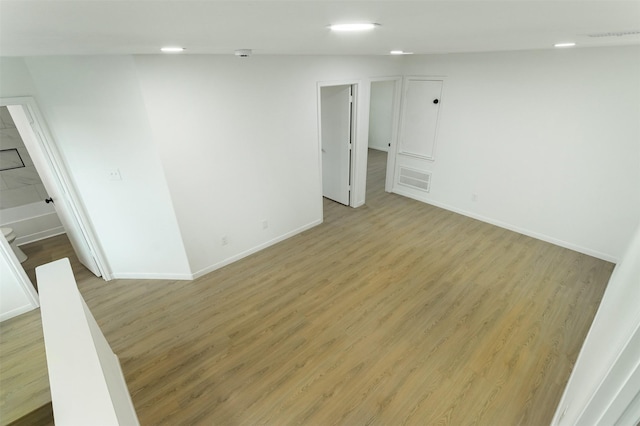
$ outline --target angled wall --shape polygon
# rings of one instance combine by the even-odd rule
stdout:
[[[0,97],[33,96],[41,109],[49,129],[63,157],[96,234],[115,278],[190,278],[190,272],[160,162],[152,141],[145,110],[131,57],[67,57],[1,58]],[[110,180],[108,172],[119,168],[122,178],[118,181]]]
[[[347,80],[360,82],[358,94],[361,107],[357,118],[359,159],[365,163],[359,164],[360,182],[365,181],[368,120],[369,75],[396,75],[399,62],[387,57],[376,58],[257,56],[246,59],[218,55],[152,56],[135,56],[137,69],[154,138],[160,153],[193,273],[199,275],[321,222],[322,212],[319,159],[317,82],[342,82]],[[262,225],[266,219],[268,228]]]

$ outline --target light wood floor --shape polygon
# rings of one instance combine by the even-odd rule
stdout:
[[[548,425],[551,419],[612,270],[612,264],[383,191],[385,153],[371,151],[366,206],[354,210],[326,200],[324,224],[192,282],[116,280],[107,283],[84,274],[78,281],[80,290],[120,360],[142,425],[251,425],[255,424],[428,425]],[[25,348],[23,358],[35,356],[24,340],[38,340],[33,336],[16,336],[12,323],[19,323],[22,317],[1,324],[2,347]],[[6,392],[8,374],[2,365],[2,388]],[[2,412],[9,407],[3,395]],[[10,384],[14,395],[20,385]]]

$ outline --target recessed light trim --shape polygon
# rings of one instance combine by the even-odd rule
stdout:
[[[329,29],[333,31],[340,32],[355,32],[372,30],[380,24],[372,23],[346,23],[344,24],[335,24],[329,25]]]
[[[393,50],[389,52],[391,53],[389,54],[394,55],[410,55],[414,53],[412,52],[407,52],[400,50]]]
[[[178,53],[182,52],[186,50],[184,47],[174,46],[164,46],[166,47],[162,47],[160,50],[165,53]]]
[[[577,46],[575,42],[564,42],[562,43],[558,43],[554,44],[554,47],[559,48],[564,48]]]

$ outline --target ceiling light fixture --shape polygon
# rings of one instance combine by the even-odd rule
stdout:
[[[167,47],[162,47],[160,50],[165,53],[177,53],[182,52],[186,49],[185,48],[176,46],[165,46]]]
[[[348,23],[346,24],[335,24],[329,25],[329,29],[333,31],[342,32],[354,32],[371,30],[380,24],[370,23]]]
[[[389,54],[394,55],[410,55],[414,53],[412,52],[405,52],[401,50],[393,50],[389,52],[391,53]]]
[[[573,47],[577,44],[574,42],[564,42],[562,43],[558,43],[554,44],[554,47],[558,48]]]

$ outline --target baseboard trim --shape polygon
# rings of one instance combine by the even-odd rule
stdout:
[[[162,274],[152,273],[116,272],[111,274],[110,279],[133,279],[156,280],[193,280],[257,252],[270,246],[280,242],[316,226],[322,223],[322,220],[317,220],[273,239],[237,254],[200,270],[192,274]]]
[[[221,268],[232,263],[257,252],[294,236],[309,229],[321,224],[323,220],[319,219],[301,227],[277,237],[273,239],[237,254],[200,270],[193,274],[193,279],[195,279]]]
[[[151,280],[192,280],[193,278],[192,274],[174,274],[142,273],[138,273],[125,272],[121,273],[113,273],[110,275],[110,279],[114,279]]]
[[[13,309],[0,315],[0,322],[2,322],[9,319],[25,313],[35,309],[38,307],[30,304],[26,304],[19,307]]]
[[[388,147],[374,146],[369,145],[368,147],[369,149],[373,149],[378,151],[387,152],[389,151]]]
[[[594,250],[571,243],[534,231],[504,222],[471,212],[451,206],[445,203],[441,203],[416,196],[416,195],[398,188],[394,188],[392,192],[422,202],[478,220],[543,241],[606,261],[616,264],[620,260],[615,256]]]

